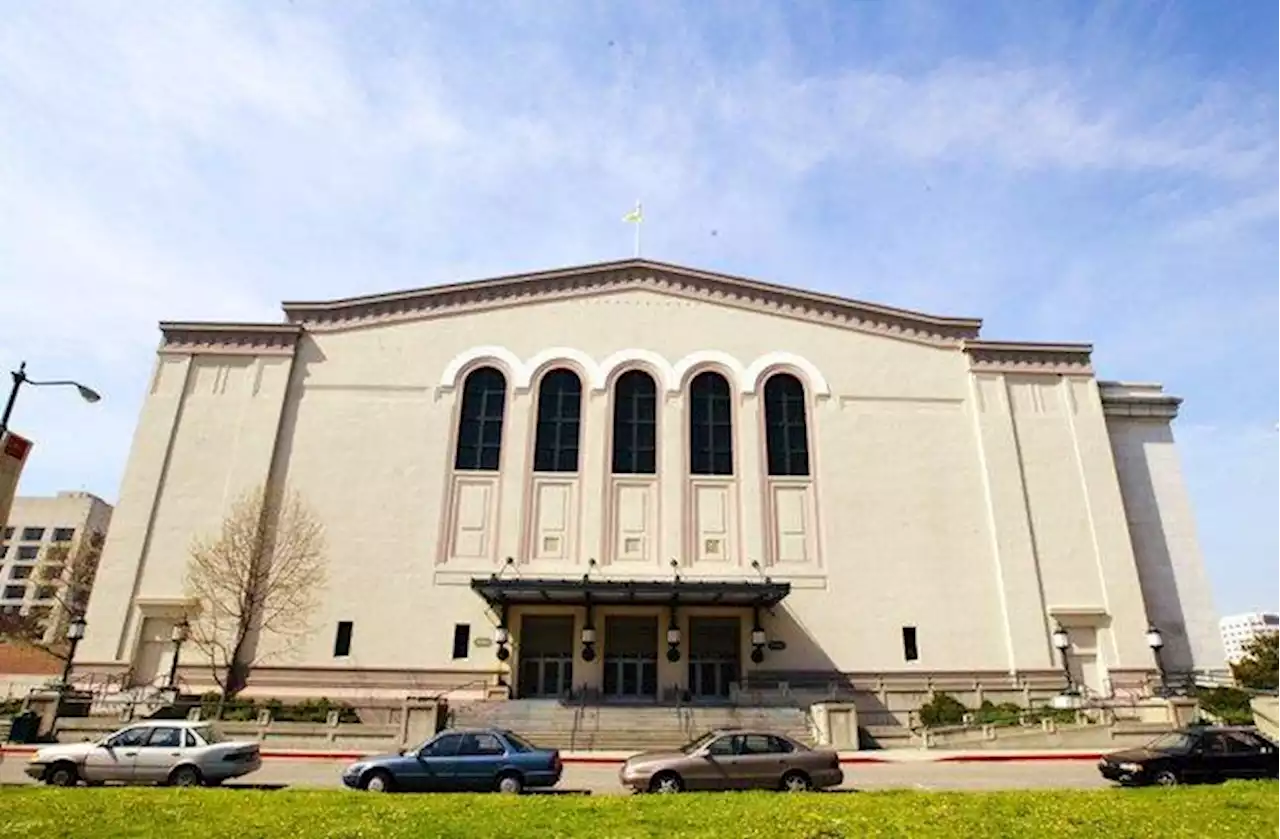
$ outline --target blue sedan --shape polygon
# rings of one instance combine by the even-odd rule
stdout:
[[[561,778],[563,767],[558,751],[537,748],[513,732],[501,729],[455,730],[443,731],[417,749],[407,750],[399,754],[365,758],[349,766],[343,771],[342,782],[349,788],[380,792],[399,791],[497,791],[517,795],[527,788],[547,788],[555,786]]]

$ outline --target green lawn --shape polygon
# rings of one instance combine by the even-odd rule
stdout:
[[[1172,837],[1258,837],[1278,835],[1276,782],[1238,783],[1215,787],[1125,790],[947,793],[913,791],[787,795],[769,793],[627,797],[455,795],[381,796],[341,791],[244,791],[230,790],[5,788],[0,793],[0,835],[36,839],[114,837],[273,839],[395,839],[399,837],[505,837],[591,837],[595,839],[630,837],[751,837],[821,839],[844,837],[1017,837],[1021,839],[1083,837],[1168,839]]]

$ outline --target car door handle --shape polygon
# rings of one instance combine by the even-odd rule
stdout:
[[[181,753],[177,751],[173,751],[175,752],[169,752],[170,756],[176,757],[180,757]]]
[[[133,757],[137,755],[137,751],[127,751],[123,752],[123,756],[128,757]]]

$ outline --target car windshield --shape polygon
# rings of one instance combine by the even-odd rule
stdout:
[[[223,742],[226,742],[226,738],[212,726],[201,726],[192,729],[194,733],[206,743],[211,745]]]
[[[514,752],[527,753],[537,751],[537,747],[521,737],[511,732],[503,732],[504,737]]]
[[[1190,735],[1180,732],[1171,732],[1157,738],[1149,743],[1146,748],[1153,751],[1182,754],[1189,751],[1193,743],[1193,739]]]
[[[691,754],[704,746],[718,735],[714,732],[710,732],[680,747],[679,751],[685,754]]]

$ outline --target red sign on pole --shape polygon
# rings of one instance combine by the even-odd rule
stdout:
[[[3,443],[3,448],[4,454],[21,462],[24,461],[31,448],[31,441],[19,435],[10,432],[5,435]]]

